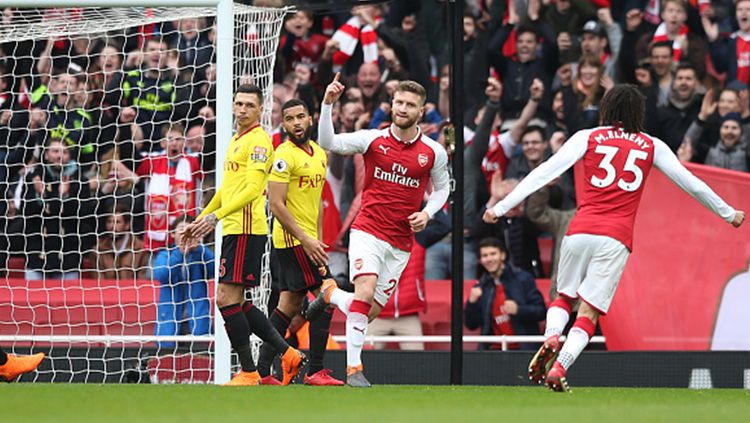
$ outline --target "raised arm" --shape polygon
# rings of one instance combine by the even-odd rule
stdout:
[[[333,80],[326,89],[321,109],[318,130],[318,144],[326,150],[341,154],[347,155],[363,153],[368,149],[369,143],[377,136],[378,130],[362,130],[347,134],[335,134],[333,124],[331,112],[332,106],[340,97],[344,91],[344,85],[339,81],[341,73],[337,73]]]
[[[499,217],[503,215],[516,206],[532,193],[536,191],[563,173],[577,162],[584,155],[591,130],[582,130],[573,135],[560,149],[560,150],[526,176],[511,193],[493,207],[485,212],[483,219],[486,223],[495,223]]]
[[[713,191],[709,186],[686,169],[663,141],[654,138],[654,165],[670,179],[674,183],[680,188],[698,201],[705,207],[735,227],[739,227],[744,219],[744,212],[735,210]]]

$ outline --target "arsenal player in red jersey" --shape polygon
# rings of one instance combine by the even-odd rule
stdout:
[[[392,104],[392,126],[381,130],[363,130],[345,134],[334,134],[331,116],[331,108],[345,90],[337,75],[327,88],[321,108],[318,143],[325,149],[341,154],[363,154],[365,174],[361,208],[352,226],[349,245],[350,277],[355,287],[354,295],[339,289],[331,282],[323,284],[322,293],[308,308],[307,317],[312,320],[329,304],[335,305],[347,315],[346,331],[347,343],[347,384],[356,387],[370,386],[362,371],[361,353],[369,320],[377,316],[392,294],[408,261],[414,233],[423,230],[431,217],[442,208],[449,195],[449,177],[447,169],[447,154],[442,146],[423,134],[418,124],[424,112],[425,89],[414,81],[401,81],[395,89]],[[424,208],[422,203],[429,181],[433,189]]]
[[[594,331],[598,316],[606,315],[632,247],[633,225],[645,182],[653,165],[663,172],[668,178],[710,210],[735,227],[740,227],[746,214],[729,206],[703,182],[686,169],[663,141],[642,132],[645,106],[644,98],[634,85],[618,85],[605,94],[600,107],[600,127],[578,131],[552,157],[529,174],[504,200],[485,212],[484,219],[488,224],[494,222],[534,192],[556,178],[579,160],[583,159],[585,180],[577,211],[562,242],[558,276],[558,298],[551,303],[547,315],[545,336],[546,340],[529,364],[529,376],[534,383],[545,383],[553,391],[569,391],[565,373],[587,344]],[[577,299],[581,300],[577,318],[562,349],[559,338],[568,321],[573,306]]]

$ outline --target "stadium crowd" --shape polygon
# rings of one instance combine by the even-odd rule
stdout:
[[[749,171],[750,102],[750,0],[506,0],[467,0],[463,21],[464,80],[464,160],[464,276],[480,281],[467,302],[466,323],[486,334],[538,334],[538,323],[545,318],[539,294],[527,281],[554,276],[556,266],[544,267],[538,239],[561,239],[576,203],[572,170],[492,226],[481,222],[484,211],[504,198],[520,180],[550,156],[577,130],[597,126],[599,101],[617,83],[635,83],[647,98],[647,130],[667,143],[679,159],[742,172]],[[5,44],[0,47],[0,225],[2,250],[25,259],[25,278],[81,278],[81,270],[94,269],[104,278],[153,278],[162,284],[165,305],[206,288],[176,289],[175,284],[199,283],[213,273],[212,250],[176,251],[173,236],[175,227],[196,215],[212,194],[216,164],[215,26],[206,18],[189,18],[136,29],[121,37],[54,38]],[[272,120],[274,145],[283,142],[280,108],[288,99],[299,98],[317,113],[326,86],[339,71],[347,88],[333,115],[337,134],[390,125],[390,100],[397,81],[412,79],[427,88],[428,98],[421,130],[451,151],[448,32],[442,2],[396,0],[381,6],[357,6],[349,12],[317,14],[302,10],[287,16],[279,43],[274,76]],[[418,316],[424,309],[424,281],[451,277],[450,210],[446,207],[417,238],[411,261],[395,295],[372,330],[380,334],[421,334]],[[364,169],[362,158],[331,154],[324,200],[324,240],[330,247],[331,269],[336,279],[347,282],[347,232],[360,206]],[[200,307],[159,307],[162,334],[176,334],[180,326],[167,323],[190,318],[195,332],[207,333],[209,307],[201,302]],[[191,266],[190,277],[171,277],[161,267]],[[500,267],[479,251],[497,249],[504,261]],[[14,10],[5,9],[2,20],[13,22]]]

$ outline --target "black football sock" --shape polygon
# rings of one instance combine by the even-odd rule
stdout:
[[[243,311],[250,328],[250,331],[255,334],[266,343],[270,344],[277,352],[281,354],[285,353],[289,346],[282,336],[272,325],[264,314],[249,302],[245,302],[243,306]]]
[[[252,358],[250,342],[250,329],[246,318],[242,311],[242,307],[239,303],[219,308],[225,323],[225,327],[231,344],[239,359],[242,370],[246,372],[252,372],[256,370],[254,362]]]
[[[276,349],[271,344],[264,342],[260,350],[258,362],[258,369],[261,376],[266,378],[270,373],[270,368],[277,353]],[[279,334],[284,336],[290,323],[290,319],[284,313],[277,309],[275,309],[271,314],[269,321]]]
[[[0,366],[4,365],[7,361],[7,355],[4,350],[0,349]]]
[[[331,321],[334,309],[327,309],[319,319],[309,323],[310,354],[310,358],[308,371],[307,375],[312,375],[323,369],[323,361],[327,344],[330,329]]]

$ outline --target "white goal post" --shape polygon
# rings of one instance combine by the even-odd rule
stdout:
[[[279,36],[284,17],[292,8],[261,8],[236,4],[229,0],[10,0],[3,3],[4,7],[17,8],[23,20],[12,25],[0,24],[0,43],[39,40],[46,40],[52,36],[66,37],[72,43],[72,36],[92,34],[91,38],[108,37],[110,33],[119,31],[123,35],[128,28],[198,17],[215,17],[215,164],[215,187],[221,186],[222,165],[228,144],[233,132],[231,101],[233,91],[240,82],[252,81],[263,89],[265,102],[262,124],[270,132],[272,102],[273,68]],[[34,318],[16,316],[11,304],[10,315],[4,314],[2,307],[9,305],[3,296],[4,292],[15,293],[9,283],[5,292],[0,282],[0,328],[4,324],[20,327],[21,323],[31,325],[33,334],[0,332],[0,344],[12,343],[11,349],[29,347],[36,348],[36,342],[52,346],[56,343],[89,343],[106,346],[136,343],[141,348],[149,343],[168,342],[186,342],[192,344],[213,345],[213,383],[223,383],[229,380],[231,367],[230,345],[223,327],[223,320],[213,304],[213,330],[210,334],[158,336],[152,333],[130,334],[106,334],[72,333],[67,336],[36,334]],[[270,276],[268,270],[264,270],[263,286],[252,295],[258,305],[264,307],[270,288]],[[39,11],[46,8],[68,10],[75,9],[76,19],[66,19],[69,15],[61,14],[61,18],[51,21]],[[216,232],[214,274],[218,275],[220,266],[218,255],[221,248],[221,227]],[[87,370],[75,370],[76,365],[71,358],[67,366],[72,374]],[[16,51],[18,54],[36,61],[31,52]],[[60,312],[71,314],[67,309],[53,310],[48,313]],[[101,296],[113,293],[101,287]],[[5,279],[9,280],[10,269],[0,269],[6,272]],[[107,374],[107,358],[103,356],[105,363],[103,373]],[[102,309],[102,318],[107,319],[107,309]],[[268,253],[263,266],[268,269]],[[194,194],[200,198],[200,185]],[[136,289],[134,278],[128,282]],[[148,218],[149,210],[144,210],[144,218]],[[12,92],[14,96],[22,97],[20,92]],[[197,86],[190,86],[190,90],[198,90]],[[206,93],[202,100],[210,101]],[[43,242],[47,233],[40,234]],[[81,381],[90,381],[86,375]]]

